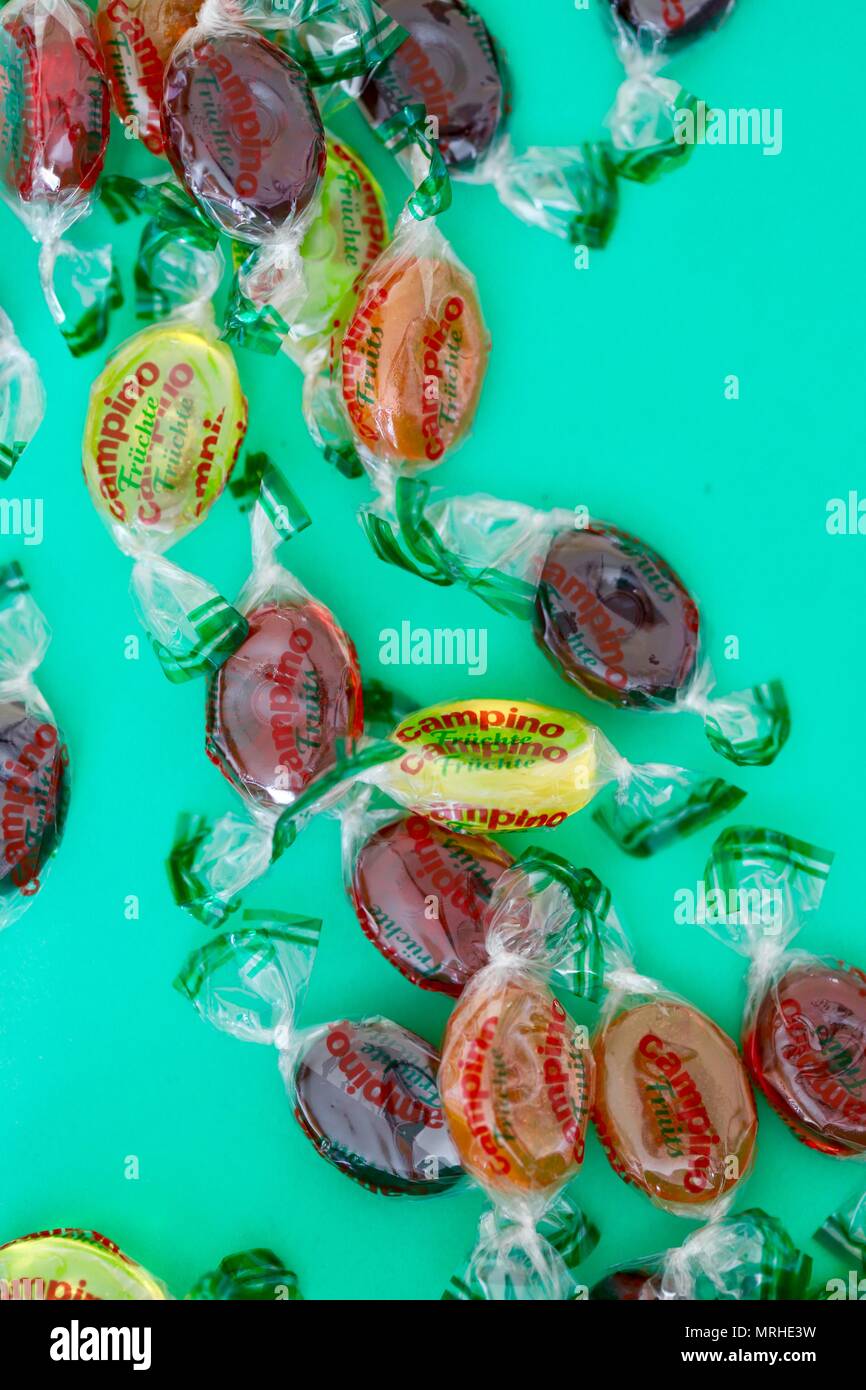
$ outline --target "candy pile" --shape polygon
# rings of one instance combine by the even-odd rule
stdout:
[[[662,70],[682,47],[727,19],[735,0],[609,0],[602,6],[626,73],[604,135],[515,152],[509,67],[495,32],[466,0],[100,0],[93,15],[79,0],[13,0],[0,11],[0,195],[39,243],[39,276],[53,315],[76,354],[103,344],[123,282],[107,248],[79,250],[68,236],[101,195],[115,221],[145,218],[133,278],[141,327],[94,369],[82,445],[83,478],[95,510],[132,566],[132,601],[164,673],[175,684],[203,678],[199,741],[237,795],[238,809],[216,821],[184,815],[168,867],[176,901],[217,932],[189,953],[175,986],[215,1029],[275,1048],[302,1164],[318,1152],[323,1184],[345,1177],[375,1196],[439,1198],[474,1184],[486,1202],[473,1246],[442,1296],[455,1300],[778,1299],[807,1296],[811,1264],[777,1220],[761,1210],[731,1211],[758,1158],[757,1088],[802,1142],[834,1158],[866,1154],[866,974],[790,948],[823,891],[832,855],[775,831],[729,826],[713,844],[704,886],[719,908],[707,925],[750,960],[741,1050],[707,1014],[639,970],[604,883],[555,852],[557,827],[586,810],[622,850],[643,858],[727,815],[746,794],[713,772],[626,759],[584,711],[697,714],[712,750],[740,768],[769,767],[790,738],[791,712],[780,680],[719,695],[707,653],[706,615],[671,561],[621,523],[472,494],[445,499],[423,478],[469,440],[495,360],[477,281],[439,223],[462,183],[489,184],[517,217],[580,248],[604,248],[616,226],[621,178],[644,183],[687,160],[696,101]],[[444,589],[459,584],[524,623],[567,689],[564,709],[531,697],[518,666],[511,690],[415,702],[362,678],[355,644],[321,596],[308,592],[282,548],[311,522],[280,468],[258,453],[241,457],[249,416],[239,368],[258,350],[303,376],[303,413],[312,438],[341,473],[373,482],[359,518],[375,555]],[[49,630],[15,564],[0,571],[0,928],[13,924],[41,889],[64,830],[70,781],[65,740],[33,677],[48,648]],[[445,1030],[428,1038],[377,1013],[357,1015],[350,988],[330,1021],[301,1022],[322,922],[245,898],[280,858],[303,865],[296,838],[320,812],[339,820],[344,888],[363,935],[404,980],[447,1000]],[[167,1288],[98,1232],[57,1228],[0,1246],[0,1285],[37,1287],[44,1299],[169,1299]],[[582,1210],[586,1145],[598,1142],[622,1181],[663,1210],[699,1224],[680,1244],[583,1287],[580,1266],[604,1234]],[[250,514],[251,573],[233,602],[167,557],[228,490]],[[0,481],[7,479],[43,419],[44,393],[35,364],[0,309]],[[300,1299],[298,1279],[270,1249],[228,1256],[186,1295],[192,1299]],[[405,205],[392,220],[374,170],[330,127],[351,104],[408,175]],[[110,107],[159,172],[144,180],[105,171]],[[830,1219],[835,1235],[862,1249],[862,1206]],[[533,294],[531,253],[518,271]]]

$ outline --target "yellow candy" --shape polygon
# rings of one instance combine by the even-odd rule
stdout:
[[[610,774],[599,768],[599,752],[604,741],[599,730],[576,714],[527,701],[481,699],[449,702],[422,710],[402,721],[390,737],[406,749],[404,756],[384,765],[376,779],[400,802],[437,821],[459,828],[504,832],[555,826],[588,804]]]
[[[95,1232],[72,1229],[62,1229],[24,1237],[0,1248],[0,1288],[9,1299],[51,1301],[89,1300],[142,1301],[166,1300],[169,1296],[164,1286],[137,1263],[125,1256],[113,1242]]]
[[[164,551],[201,521],[228,480],[246,429],[247,407],[231,350],[207,330],[182,322],[149,327],[125,342],[110,359],[93,385],[83,441],[83,471],[94,505],[112,529],[117,542],[125,551]]]

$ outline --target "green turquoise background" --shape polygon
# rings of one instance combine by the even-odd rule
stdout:
[[[866,485],[864,470],[862,230],[866,201],[856,135],[862,125],[860,34],[830,6],[743,0],[728,27],[674,61],[672,71],[713,106],[782,108],[784,149],[775,159],[754,148],[701,148],[685,170],[652,188],[624,185],[615,238],[579,272],[566,245],[514,220],[489,188],[458,186],[442,226],[477,279],[494,346],[473,436],[434,477],[449,492],[487,491],[544,507],[580,504],[654,543],[689,582],[702,606],[708,649],[723,689],[781,675],[793,706],[793,736],[775,766],[737,774],[749,796],[735,819],[781,828],[838,852],[821,913],[800,938],[803,947],[866,963],[863,894],[864,537],[827,535],[826,502]],[[317,1157],[293,1120],[273,1054],[210,1031],[170,986],[180,963],[207,933],[173,906],[163,865],[180,809],[226,812],[239,802],[203,752],[203,688],[169,686],[148,650],[127,661],[124,641],[138,631],[128,595],[129,567],[92,509],[81,478],[79,449],[89,388],[105,352],[72,361],[37,290],[35,247],[10,213],[3,211],[0,299],[45,375],[48,415],[3,495],[44,498],[45,536],[40,548],[2,537],[2,559],[20,559],[55,633],[39,682],[68,737],[74,786],[67,833],[47,885],[30,912],[0,938],[0,1241],[56,1225],[96,1226],[165,1280],[178,1297],[226,1252],[269,1244],[296,1270],[308,1298],[436,1299],[473,1243],[481,1195],[410,1202],[375,1198]],[[620,714],[590,705],[557,678],[523,627],[459,592],[438,590],[373,559],[354,518],[367,487],[331,472],[309,441],[300,412],[301,377],[291,362],[237,354],[250,405],[249,447],[268,450],[286,470],[316,522],[289,551],[298,575],[354,636],[365,675],[391,678],[421,705],[456,695],[526,696],[585,709],[627,756],[722,770],[695,720]],[[696,885],[715,832],[709,829],[648,862],[630,861],[582,814],[543,841],[610,882],[636,945],[638,964],[737,1033],[743,1000],[742,963],[698,928],[674,925],[674,891]],[[254,900],[324,918],[323,941],[302,1021],[381,1013],[439,1040],[450,1005],[407,984],[362,936],[342,890],[338,824],[322,818],[280,863]],[[517,146],[577,142],[596,133],[621,74],[598,14],[562,1],[479,0],[510,56],[514,82],[512,133]],[[866,1177],[866,1169],[809,1152],[761,1104],[758,1165],[738,1201],[778,1214],[805,1246],[820,1221]],[[683,1240],[691,1225],[657,1210],[616,1178],[591,1134],[585,1166],[572,1189],[603,1232],[585,1276]],[[490,669],[479,679],[453,669],[380,668],[379,632],[407,618],[415,625],[487,627]],[[248,525],[227,496],[171,557],[234,596],[249,570]],[[352,111],[333,122],[379,174],[395,216],[407,185]],[[110,167],[143,173],[156,167],[114,127]],[[137,226],[116,239],[128,289]],[[116,235],[104,213],[96,212],[81,240]],[[112,347],[136,327],[130,306],[112,323]],[[724,638],[739,637],[739,661],[724,661]],[[740,376],[740,400],[725,400],[724,379]],[[129,894],[141,900],[138,921],[123,912]],[[128,1155],[138,1157],[139,1179],[124,1177]],[[839,1270],[819,1255],[821,1278]]]

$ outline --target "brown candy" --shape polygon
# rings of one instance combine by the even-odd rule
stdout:
[[[623,1010],[601,1032],[594,1045],[598,1076],[597,1098],[593,1118],[611,1164],[623,1179],[638,1186],[659,1205],[670,1209],[698,1209],[718,1200],[747,1172],[753,1157],[758,1119],[746,1072],[734,1043],[708,1018],[693,1007],[666,997]]]

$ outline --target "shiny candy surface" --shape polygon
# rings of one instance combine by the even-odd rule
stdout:
[[[0,1247],[0,1286],[11,1291],[5,1297],[41,1301],[99,1300],[128,1301],[165,1300],[169,1296],[163,1285],[139,1265],[121,1252],[113,1242],[96,1232],[64,1228],[30,1235]]]
[[[458,997],[469,978],[488,961],[485,946],[485,916],[494,885],[503,871],[513,863],[512,856],[491,840],[478,836],[455,834],[422,817],[409,814],[377,830],[359,849],[352,874],[351,894],[360,925],[382,954],[414,984]]]
[[[39,891],[41,870],[57,847],[63,832],[68,795],[67,778],[68,755],[57,728],[42,712],[28,710],[18,702],[0,703],[0,852],[0,920],[4,905],[21,897],[29,898]]]
[[[96,24],[115,109],[129,132],[139,138],[152,153],[160,156],[164,151],[160,114],[166,65],[177,42],[195,23],[201,0],[100,0],[96,18]]]
[[[249,634],[241,646],[225,661],[211,681],[208,698],[207,753],[240,791],[262,806],[289,805],[313,779],[333,766],[340,746],[344,755],[363,731],[363,719],[360,675],[353,644],[324,606],[311,600],[294,605],[266,605],[248,614]]]
[[[178,323],[147,328],[120,346],[93,384],[83,443],[83,469],[92,500],[122,548],[163,551],[200,522],[222,490],[230,474],[246,429],[247,410],[233,356],[225,345],[191,325]]]
[[[624,1010],[605,1026],[593,1045],[598,1072],[597,1100],[593,1118],[611,1164],[623,1179],[638,1186],[659,1205],[675,1211],[698,1210],[721,1197],[750,1169],[757,1132],[757,1117],[749,1081],[735,1045],[712,1021],[693,1007],[665,997]]]
[[[707,28],[719,22],[733,6],[734,0],[611,0],[614,12],[635,32],[648,34],[658,43],[663,45],[695,37]]]
[[[578,715],[527,701],[511,702],[491,699],[447,702],[418,712],[400,723],[390,738],[405,748],[405,754],[386,765],[380,779],[382,785],[403,804],[443,824],[482,832],[502,832],[555,826],[590,802],[598,786],[597,730]]]
[[[530,973],[517,969],[499,973],[491,969],[473,978],[448,1022],[440,1071],[440,1089],[448,1123],[465,1168],[488,1190],[506,1197],[551,1194],[575,1175],[582,1162],[586,1126],[593,1093],[593,1058],[580,1033],[554,996]]]
[[[312,200],[325,169],[326,152],[324,130],[305,75],[292,58],[254,32],[236,30],[207,36],[178,46],[166,70],[162,116],[162,130],[166,154],[186,188],[219,227],[243,242],[258,243],[291,226]]]
[[[854,968],[814,960],[789,970],[763,998],[744,1042],[744,1053],[751,1075],[775,1109],[803,1142],[829,1155],[866,1154],[866,975]]]
[[[487,364],[490,342],[472,281],[462,269],[447,259],[409,256],[380,261],[363,283],[357,308],[344,334],[341,351],[343,400],[355,434],[362,445],[378,459],[424,468],[437,464],[449,448],[460,442],[469,430],[476,409]]]
[[[548,549],[536,597],[534,625],[536,641],[566,678],[596,698],[621,707],[649,708],[672,703],[687,687],[696,663],[699,621],[696,605],[676,573],[648,546],[617,529],[592,524],[585,529],[569,529],[556,536]]]
[[[384,1019],[372,1019],[361,1023],[337,1022],[315,1032],[294,1065],[295,1113],[306,1134],[328,1161],[364,1186],[385,1195],[429,1196],[447,1190],[463,1177],[460,1160],[446,1127],[437,1087],[438,1053],[420,1037]]]
[[[28,204],[67,205],[79,202],[92,190],[103,165],[109,134],[109,90],[89,11],[75,0],[53,9],[38,0],[15,0],[0,13],[0,171],[6,192]]]
[[[387,62],[380,66],[362,90],[361,105],[375,128],[410,104],[424,103],[429,116],[437,121],[439,147],[451,171],[471,171],[489,150],[505,122],[507,103],[503,65],[489,31],[475,10],[455,0],[386,0],[385,7],[409,35]]]

